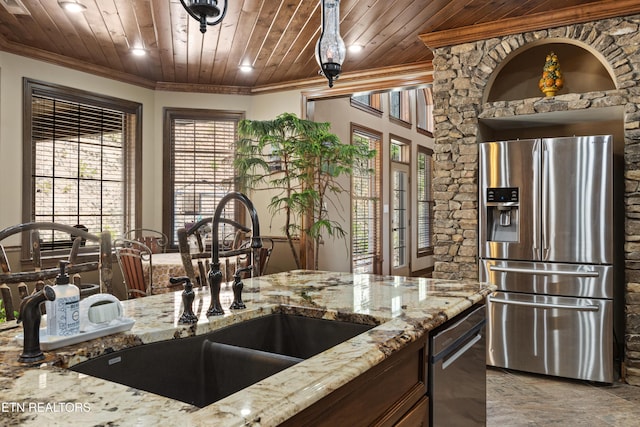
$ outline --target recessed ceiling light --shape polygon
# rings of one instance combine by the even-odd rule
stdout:
[[[357,53],[362,51],[364,47],[361,45],[357,44],[353,44],[348,47],[349,52],[353,53]]]
[[[136,56],[144,56],[147,54],[147,50],[143,48],[139,47],[135,47],[130,49],[131,53]]]
[[[240,67],[239,67],[241,71],[247,73],[252,71],[253,69],[254,68],[250,65],[244,64],[245,65],[240,65]]]
[[[87,9],[85,5],[76,1],[70,1],[58,1],[59,6],[63,8],[65,10],[72,13],[78,13],[83,12]]]

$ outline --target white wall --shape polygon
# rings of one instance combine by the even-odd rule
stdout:
[[[382,133],[382,200],[383,206],[389,206],[390,200],[389,188],[390,178],[389,149],[390,135],[398,136],[412,142],[411,147],[411,174],[415,176],[417,167],[415,161],[419,144],[433,149],[433,139],[417,132],[414,124],[410,129],[389,121],[388,96],[383,95],[381,100],[383,113],[382,118],[350,106],[349,97],[321,100],[315,101],[313,121],[332,123],[332,131],[345,143],[350,142],[351,123]],[[329,241],[321,248],[320,257],[320,269],[328,269],[340,271],[351,271],[349,248],[350,244],[345,245],[342,240]],[[384,209],[383,218],[382,249],[383,261],[382,272],[387,275],[390,271],[390,226],[389,209]],[[343,193],[340,198],[339,204],[342,208],[331,219],[340,221],[344,230],[350,230],[350,194]],[[433,266],[433,257],[416,257],[416,251],[412,249],[411,271],[418,271]],[[415,179],[411,181],[412,201],[415,200],[417,186]],[[411,202],[411,218],[417,218],[417,205]],[[412,117],[415,117],[415,102],[411,102]],[[412,239],[416,240],[417,233],[414,225]],[[349,188],[349,179],[344,179],[345,188]]]

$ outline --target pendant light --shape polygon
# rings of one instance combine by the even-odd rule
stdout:
[[[333,87],[333,83],[339,76],[342,64],[345,58],[346,50],[344,42],[339,33],[339,26],[340,20],[339,16],[340,0],[321,0],[322,6],[321,34],[316,45],[316,59],[321,68],[320,74],[324,75],[328,79],[329,87]]]
[[[204,34],[206,31],[206,25],[214,26],[221,22],[225,15],[227,10],[227,4],[228,0],[223,0],[223,7],[218,6],[218,0],[180,0],[181,4],[189,14],[193,18],[200,22],[200,32]]]

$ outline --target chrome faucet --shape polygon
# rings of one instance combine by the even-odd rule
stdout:
[[[251,267],[254,274],[257,274],[257,270],[259,265],[259,250],[262,246],[262,242],[260,234],[259,222],[257,212],[252,202],[243,193],[237,192],[230,192],[221,199],[215,211],[212,221],[212,252],[211,267],[208,275],[208,279],[211,296],[211,303],[207,312],[207,316],[223,315],[224,311],[221,306],[220,301],[220,294],[222,277],[222,273],[220,269],[219,248],[219,232],[218,228],[224,208],[229,201],[236,200],[242,203],[249,212],[252,224],[252,237],[251,246],[253,266]],[[238,294],[234,296],[234,301],[241,301],[241,295]],[[235,308],[238,306],[233,304],[231,308]]]
[[[23,351],[18,360],[24,363],[33,363],[44,359],[44,355],[40,348],[40,329],[41,315],[40,306],[45,300],[54,301],[56,297],[54,289],[50,285],[45,285],[43,289],[23,299],[21,303],[19,316],[17,321],[23,323]]]

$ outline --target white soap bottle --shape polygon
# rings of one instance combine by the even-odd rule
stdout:
[[[47,335],[52,336],[66,336],[78,334],[80,325],[79,300],[80,291],[78,287],[70,283],[69,277],[66,271],[67,261],[59,261],[60,272],[53,287],[56,297],[54,301],[45,301],[47,316]]]

